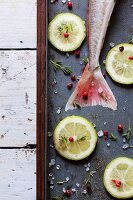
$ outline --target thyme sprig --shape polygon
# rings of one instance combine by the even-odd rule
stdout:
[[[89,60],[87,57],[84,57],[82,60],[84,66],[86,66],[88,64]]]
[[[77,140],[78,142],[86,140],[86,136],[84,136],[82,137]]]
[[[125,138],[127,143],[129,143],[129,142],[131,138],[132,133],[130,121],[129,119],[129,124],[128,129],[122,136]]]
[[[131,44],[133,44],[133,35],[131,36],[130,37],[128,43]]]
[[[50,61],[52,64],[55,71],[60,70],[62,70],[63,71],[65,75],[71,75],[72,73],[71,67],[69,66],[63,65],[61,62],[57,61],[50,60]]]
[[[62,137],[61,135],[60,141],[65,142],[63,143],[67,143],[67,138],[64,134]]]
[[[112,133],[110,134],[110,138],[112,141],[116,141],[117,139],[117,137]]]

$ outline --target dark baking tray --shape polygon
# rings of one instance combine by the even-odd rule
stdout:
[[[118,102],[118,111],[113,111],[99,106],[84,108],[80,110],[76,110],[65,112],[64,108],[68,99],[72,92],[68,90],[66,86],[69,81],[70,83],[70,78],[59,71],[55,73],[49,59],[57,60],[69,66],[72,66],[73,73],[77,75],[81,75],[83,66],[80,62],[84,56],[88,55],[88,50],[87,41],[85,40],[81,47],[81,55],[78,59],[71,53],[69,57],[55,49],[47,40],[47,24],[55,15],[61,12],[71,12],[77,14],[82,17],[85,21],[86,19],[88,0],[81,1],[79,0],[73,0],[73,9],[69,11],[66,4],[63,5],[61,0],[57,1],[55,4],[51,4],[50,1],[39,0],[38,3],[38,76],[38,93],[37,97],[38,99],[37,103],[38,107],[37,124],[37,183],[37,196],[38,200],[51,200],[51,197],[59,196],[63,196],[62,188],[69,186],[78,190],[77,194],[73,194],[69,199],[74,200],[78,199],[83,200],[91,199],[92,200],[110,200],[115,199],[109,195],[104,188],[102,179],[105,167],[112,159],[121,156],[125,156],[133,158],[133,149],[122,150],[123,143],[121,135],[117,131],[117,126],[119,123],[123,123],[127,129],[128,125],[128,118],[133,123],[133,86],[126,86],[115,83],[108,75],[106,79]],[[52,132],[61,119],[71,115],[79,115],[86,118],[95,124],[97,131],[107,129],[116,135],[118,139],[116,142],[110,141],[110,148],[108,148],[104,139],[98,139],[98,143],[96,148],[92,155],[85,159],[79,162],[75,162],[67,160],[61,157],[51,146],[53,143],[52,137],[47,136],[47,132]],[[133,1],[129,0],[118,0],[111,18],[105,40],[103,48],[101,52],[100,61],[102,71],[105,72],[105,69],[103,63],[110,48],[110,42],[119,43],[127,42],[132,34],[133,36],[133,9],[131,5]],[[77,188],[75,184],[80,182],[80,186],[89,173],[85,171],[84,163],[85,164],[89,162],[91,163],[91,171],[98,170],[92,179],[91,177],[92,190],[92,194],[82,195],[82,187]],[[52,173],[54,177],[54,189],[50,189],[49,173]],[[70,178],[69,182],[58,186],[57,181],[65,180],[66,176]],[[49,167],[49,163],[52,158],[55,159],[56,163],[53,167]],[[62,107],[61,112],[58,116],[57,111],[59,107]],[[55,78],[58,83],[52,86],[52,82]],[[60,170],[55,169],[57,164],[61,166]],[[130,142],[133,145],[133,136]],[[58,94],[54,93],[57,88]],[[46,40],[42,37],[46,36]]]

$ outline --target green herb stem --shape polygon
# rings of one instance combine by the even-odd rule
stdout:
[[[71,67],[64,65],[61,64],[63,63],[56,61],[50,60],[50,61],[52,64],[55,71],[60,70],[62,70],[63,71],[65,75],[71,75],[72,73]]]

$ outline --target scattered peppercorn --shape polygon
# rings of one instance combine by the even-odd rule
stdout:
[[[109,134],[107,130],[105,130],[103,131],[104,135],[104,136],[108,136],[108,134]]]
[[[119,124],[118,126],[118,130],[119,132],[123,132],[123,127],[124,129],[123,124]]]
[[[132,60],[133,60],[133,56],[129,56],[129,59]]]
[[[122,46],[120,47],[119,48],[120,52],[123,52],[124,51],[124,47]]]
[[[73,85],[72,83],[69,83],[68,82],[67,87],[69,90],[72,89]]]
[[[74,139],[71,135],[69,138],[70,143],[71,142],[75,141],[74,140]]]
[[[115,183],[116,187],[121,187],[122,183],[121,185],[121,181],[113,179],[112,178],[112,182]]]
[[[76,50],[75,53],[76,57],[79,57],[80,55],[80,50]]]
[[[82,95],[84,99],[88,99],[88,93],[86,92],[85,91]]]
[[[68,197],[72,196],[71,195],[71,191],[72,190],[68,189],[64,191],[64,195]]]
[[[72,81],[76,81],[77,79],[76,75],[72,75],[71,78]]]
[[[69,0],[68,4],[67,4],[69,9],[72,9],[73,5],[74,4],[70,1]]]
[[[69,37],[69,33],[65,32],[64,35],[65,38],[68,38]]]

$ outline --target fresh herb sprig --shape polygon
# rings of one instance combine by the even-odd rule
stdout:
[[[133,35],[131,36],[130,37],[128,43],[131,44],[133,44]]]
[[[110,134],[110,138],[112,141],[116,141],[117,139],[117,137],[112,133]]]
[[[86,140],[86,136],[84,136],[82,137],[77,140],[78,142]]]
[[[132,133],[130,121],[129,122],[128,130],[122,135],[126,140],[126,141],[128,144],[131,138]]]
[[[50,61],[52,64],[55,71],[60,70],[62,70],[63,71],[65,75],[71,75],[72,73],[71,67],[69,66],[63,65],[61,62],[57,61],[50,60]]]
[[[88,64],[89,60],[87,57],[84,57],[82,60],[84,66],[86,66]]]

